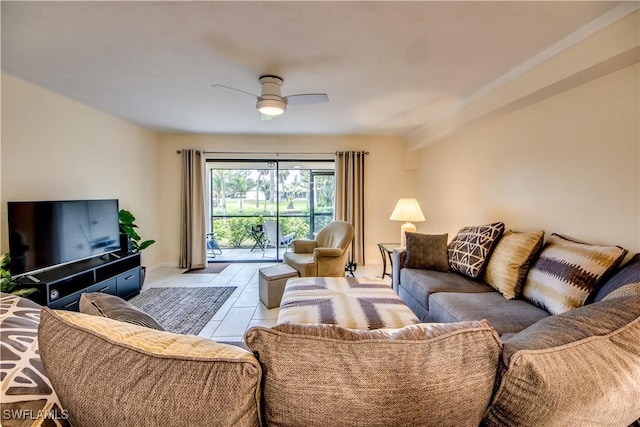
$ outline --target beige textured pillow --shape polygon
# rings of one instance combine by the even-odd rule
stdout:
[[[495,248],[490,258],[484,274],[484,281],[498,291],[507,299],[516,299],[520,294],[533,260],[538,254],[543,245],[544,231],[540,231],[523,233],[517,233],[509,230],[505,232]]]
[[[505,342],[503,357],[505,363],[499,387],[487,412],[485,420],[487,426],[628,426],[640,417],[640,318],[640,295],[608,300],[544,319],[521,332]]]
[[[353,330],[325,324],[311,325],[282,324],[270,329],[258,327],[250,329],[245,336],[246,343],[258,356],[264,372],[264,414],[268,425],[288,426],[323,425],[335,427],[344,426],[439,425],[478,425],[491,397],[501,345],[497,334],[486,321],[446,324],[417,324],[398,329],[380,329],[371,331]]]
[[[106,318],[65,311],[56,311],[43,307],[38,335],[42,362],[51,381],[69,415],[72,426],[96,426],[223,425],[256,426],[260,424],[259,412],[261,368],[252,354],[238,347],[216,343],[210,340],[187,335],[172,334]]]
[[[552,314],[559,314],[583,306],[590,294],[596,291],[607,274],[618,266],[627,253],[626,249],[616,246],[598,246],[573,241],[553,233],[534,265],[529,272],[523,290],[524,298]]]

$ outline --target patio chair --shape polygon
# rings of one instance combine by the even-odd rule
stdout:
[[[292,242],[292,252],[284,254],[283,262],[299,271],[301,277],[344,277],[350,246],[354,237],[354,228],[350,223],[343,221],[334,221],[322,228],[314,240],[299,239]]]
[[[211,254],[212,258],[216,257],[215,251],[219,251],[219,255],[222,255],[222,251],[216,239],[215,238],[214,233],[207,233],[206,238],[206,243],[207,253]]]
[[[277,227],[275,220],[265,219],[263,221],[263,229],[266,239],[264,243],[264,247],[265,249],[270,246],[273,247],[280,246],[285,248],[285,252],[290,248],[291,243],[295,237],[295,232],[290,233],[284,236],[283,237],[281,228]]]

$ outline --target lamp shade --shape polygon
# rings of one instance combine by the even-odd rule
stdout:
[[[401,198],[397,203],[389,219],[394,221],[417,222],[425,221],[425,218],[422,212],[418,202],[415,198]]]

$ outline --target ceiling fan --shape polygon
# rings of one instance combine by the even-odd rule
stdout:
[[[256,107],[262,114],[262,120],[270,120],[275,116],[283,114],[286,110],[288,105],[300,105],[320,103],[329,101],[328,95],[324,93],[297,94],[286,96],[281,96],[281,87],[283,83],[283,79],[274,75],[264,75],[259,77],[259,81],[262,86],[262,90],[261,95],[256,95],[252,93],[231,87],[219,84],[213,84],[212,87],[217,88],[222,88],[231,90],[253,96],[257,100]]]

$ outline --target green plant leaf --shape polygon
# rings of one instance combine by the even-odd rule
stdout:
[[[21,288],[10,293],[17,296],[24,297],[25,297],[39,291],[38,290],[37,288]]]
[[[124,224],[131,225],[132,225],[136,218],[135,217],[131,212],[123,209],[119,211],[119,221]]]
[[[145,241],[144,241],[138,245],[138,251],[141,251],[147,248],[151,245],[155,243],[155,240],[147,240]]]

